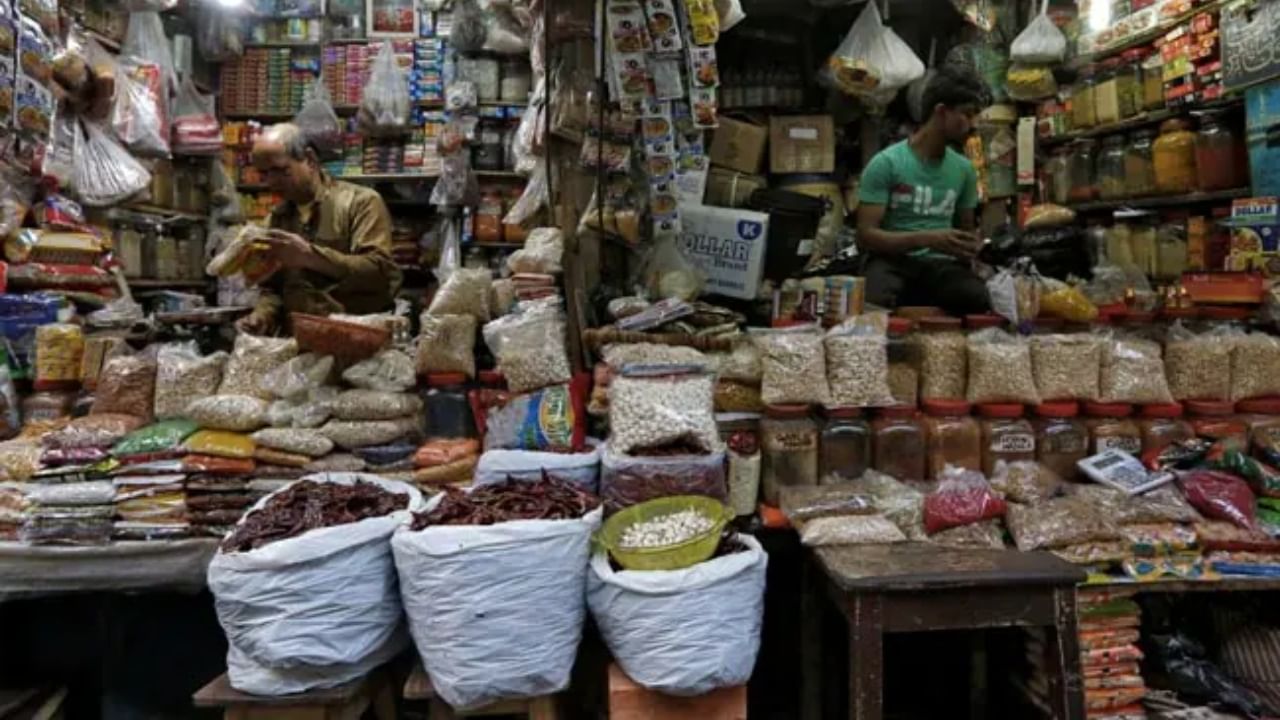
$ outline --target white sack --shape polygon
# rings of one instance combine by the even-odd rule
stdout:
[[[503,482],[510,478],[531,481],[540,481],[544,468],[549,476],[563,480],[594,494],[599,491],[600,452],[598,442],[588,438],[589,451],[578,453],[560,453],[518,450],[488,450],[481,455],[475,470],[473,485],[478,486]]]
[[[381,486],[391,492],[409,494],[408,508],[383,517],[318,529],[247,552],[230,554],[219,551],[210,564],[207,583],[215,598],[215,610],[229,642],[228,673],[231,686],[245,693],[279,695],[339,685],[364,674],[404,646],[400,599],[388,538],[424,504],[420,492],[410,485],[363,473],[320,473],[298,479],[349,485],[361,479]],[[258,509],[290,484],[256,502],[249,512]]]
[[[647,688],[672,695],[691,696],[748,682],[759,650],[768,557],[755,537],[741,534],[737,537],[749,550],[710,560],[686,569],[674,571],[613,571],[606,552],[599,552],[592,558],[588,580],[588,605],[614,658],[633,681]]]
[[[505,699],[556,693],[567,688],[581,636],[585,607],[585,582],[592,534],[599,528],[603,511],[598,508],[580,519],[512,521],[489,526],[432,526],[416,532],[402,527],[391,539],[410,630],[426,670],[440,698],[456,709],[465,710]]]

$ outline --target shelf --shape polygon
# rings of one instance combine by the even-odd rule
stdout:
[[[133,203],[119,206],[115,209],[128,212],[166,217],[173,219],[201,222],[208,220],[208,215],[173,209],[142,203]]]
[[[1169,119],[1204,110],[1219,109],[1242,103],[1242,96],[1233,96],[1221,99],[1180,108],[1149,111],[1128,119],[1083,130],[1070,132],[1059,136],[1038,139],[1042,145],[1048,146],[1066,143],[1078,139],[1104,136],[1160,123]]]
[[[419,173],[394,173],[390,174],[382,174],[334,175],[335,179],[344,180],[350,182],[405,182],[423,180],[433,180],[438,176],[433,174]]]
[[[526,180],[526,176],[513,170],[494,171],[476,170],[472,171],[478,178],[502,178],[516,180]]]
[[[1087,202],[1069,204],[1068,207],[1079,212],[1127,208],[1137,209],[1165,207],[1205,203],[1252,196],[1251,187],[1233,189],[1203,193],[1199,192],[1186,194]]]
[[[243,44],[244,49],[265,48],[269,49],[288,48],[319,48],[322,43],[318,41],[266,41],[262,42],[247,42]]]
[[[1218,10],[1230,0],[1211,0],[1165,21],[1159,23],[1154,27],[1131,37],[1118,44],[1085,56],[1078,56],[1065,65],[1071,69],[1079,69],[1088,64],[1098,61],[1152,41],[1200,13]]]
[[[296,111],[289,112],[247,111],[231,111],[222,113],[223,119],[234,120],[290,120],[296,115]]]
[[[187,288],[207,288],[213,281],[212,279],[198,280],[171,280],[148,278],[126,278],[126,282],[131,288],[146,289]]]

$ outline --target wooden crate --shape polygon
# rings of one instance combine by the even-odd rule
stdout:
[[[220,707],[224,709],[224,720],[358,720],[371,708],[377,720],[394,720],[396,713],[390,684],[384,676],[377,674],[335,687],[278,697],[258,696],[240,692],[230,686],[228,678],[224,673],[196,692],[193,698],[194,705],[201,708]]]
[[[608,670],[609,694],[609,720],[747,720],[747,690],[746,685],[720,689],[704,695],[693,697],[675,697],[645,689],[630,679],[615,662]]]

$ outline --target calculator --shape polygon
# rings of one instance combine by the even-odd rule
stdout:
[[[1133,455],[1117,449],[1110,449],[1077,462],[1078,468],[1094,481],[1120,490],[1130,495],[1136,495],[1158,487],[1171,481],[1174,477],[1172,473],[1167,471],[1151,472]]]

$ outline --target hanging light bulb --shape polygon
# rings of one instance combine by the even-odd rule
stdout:
[[[232,9],[241,7],[244,3],[244,0],[217,0],[218,4],[223,8]]]
[[[1111,22],[1112,7],[1110,0],[1092,0],[1089,6],[1088,17],[1088,24],[1091,31],[1095,32],[1099,32],[1109,26]]]

